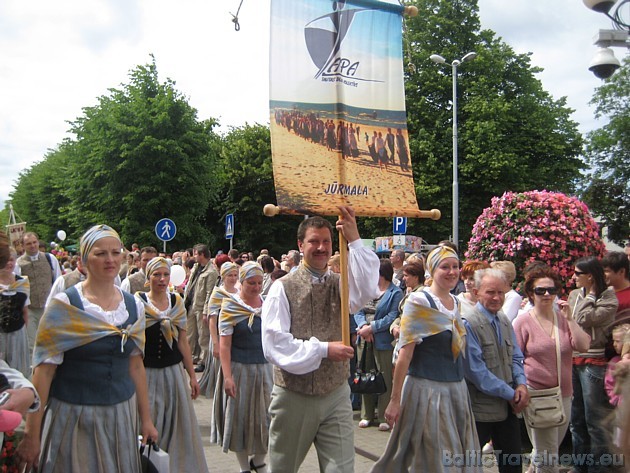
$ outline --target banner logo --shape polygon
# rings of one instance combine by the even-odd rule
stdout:
[[[360,66],[360,61],[344,57],[340,53],[342,44],[349,31],[356,14],[367,9],[361,8],[347,9],[345,0],[333,2],[333,12],[319,17],[309,22],[304,29],[305,41],[310,56],[318,71],[313,78],[317,79],[321,77],[323,82],[340,82],[344,79],[351,79],[363,81],[374,81],[356,76]]]

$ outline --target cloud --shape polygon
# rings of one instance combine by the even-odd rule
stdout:
[[[555,0],[551,2],[544,0],[479,0],[479,11],[483,29],[492,29],[518,53],[532,52],[531,61],[532,65],[542,67],[543,71],[537,75],[544,87],[554,98],[567,97],[567,105],[576,111],[572,116],[583,133],[602,125],[593,117],[593,108],[588,105],[595,88],[602,84],[588,69],[588,65],[596,50],[591,40],[599,28],[610,28],[610,22],[602,15],[591,11],[580,2],[573,0]]]

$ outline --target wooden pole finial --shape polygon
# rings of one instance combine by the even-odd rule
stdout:
[[[410,17],[414,17],[418,15],[418,9],[416,6],[412,5],[410,6],[405,6],[404,10],[404,14],[405,14]]]
[[[278,215],[280,212],[280,207],[276,205],[272,204],[266,204],[263,208],[263,214],[268,217],[272,217]]]

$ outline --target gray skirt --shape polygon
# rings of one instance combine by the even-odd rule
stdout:
[[[140,472],[140,458],[138,440],[139,423],[138,419],[136,398],[135,393],[130,399],[111,406],[70,404],[51,397],[44,416],[39,473],[83,473]]]
[[[231,364],[232,374],[237,390],[236,399],[226,396],[223,387],[223,373],[219,372],[215,390],[211,423],[211,442],[221,445],[223,451],[245,452],[249,455],[266,454],[268,449],[270,416],[268,411],[271,399],[271,392],[273,385],[273,369],[270,363],[254,364],[243,364],[233,361]]]
[[[29,354],[29,346],[26,326],[23,326],[22,328],[13,332],[7,333],[0,332],[0,349],[2,352],[2,358],[10,367],[19,371],[29,380],[31,377],[31,362]]]
[[[158,446],[169,454],[170,472],[208,472],[200,431],[192,403],[190,389],[188,383],[188,378],[183,369],[182,363],[164,368],[146,368],[149,401],[151,413],[151,417],[158,432]]]
[[[392,431],[384,453],[371,470],[372,473],[385,472],[412,472],[416,473],[463,472],[479,473],[483,472],[477,434],[468,391],[465,381],[453,382],[440,382],[411,376],[407,376],[403,385],[400,416]]]
[[[212,355],[213,344],[211,339],[210,341],[208,353],[204,362],[205,367],[202,376],[199,381],[200,391],[201,395],[202,395],[209,399],[213,397],[218,375],[220,368],[220,360]]]

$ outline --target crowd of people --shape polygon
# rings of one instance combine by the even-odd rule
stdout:
[[[391,127],[387,127],[387,134],[373,127],[371,136],[364,128],[365,151],[361,151],[359,146],[361,142],[361,125],[343,120],[339,120],[336,125],[333,119],[322,119],[318,114],[311,112],[302,112],[295,110],[275,110],[274,119],[277,125],[281,126],[305,140],[324,146],[329,151],[335,151],[341,154],[342,160],[349,157],[357,158],[363,153],[369,155],[374,164],[378,164],[381,169],[388,170],[388,165],[395,164],[400,166],[401,171],[410,172],[409,152],[406,141],[401,128],[397,128],[395,135]]]
[[[322,472],[354,472],[354,409],[360,410],[358,428],[382,430],[385,449],[372,472],[483,471],[482,453],[494,453],[499,472],[559,472],[559,448],[570,429],[574,458],[595,459],[570,465],[574,473],[625,471],[613,454],[630,451],[630,408],[623,403],[630,380],[630,255],[610,251],[604,258],[588,257],[575,261],[570,293],[554,269],[541,262],[531,262],[520,275],[510,261],[461,261],[456,246],[445,240],[425,255],[395,250],[384,260],[361,243],[353,210],[342,206],[336,227],[348,240],[348,273],[351,344],[342,343],[340,261],[332,246],[334,227],[323,217],[310,217],[297,230],[297,247],[277,260],[266,250],[212,255],[205,243],[166,256],[150,246],[126,249],[115,229],[96,224],[81,237],[78,259],[61,263],[40,248],[37,235],[29,231],[23,238],[24,255],[17,255],[0,234],[0,285],[2,292],[0,331],[0,392],[5,378],[12,399],[1,407],[27,417],[16,451],[1,460],[16,471],[36,467],[43,472],[92,471],[142,471],[138,435],[143,443],[155,442],[169,455],[170,471],[209,471],[192,402],[201,394],[213,400],[210,441],[236,456],[241,472],[297,472],[311,446],[315,447]],[[553,425],[537,426],[529,405],[544,389],[559,391],[561,419]],[[385,382],[385,394],[353,396],[350,387],[358,358],[362,369],[379,371]],[[522,455],[521,417],[533,449],[528,458]],[[184,273],[183,281],[170,282],[175,265]],[[465,459],[454,467],[451,458]]]

